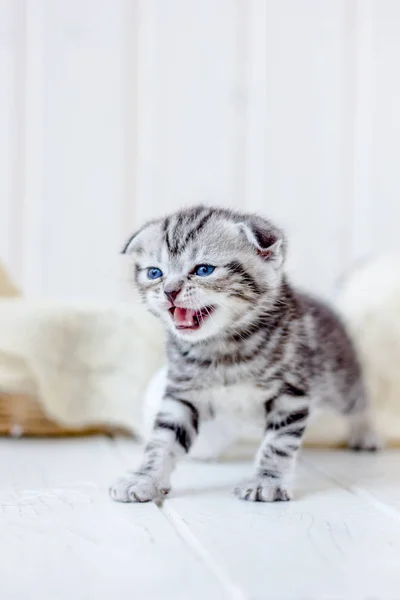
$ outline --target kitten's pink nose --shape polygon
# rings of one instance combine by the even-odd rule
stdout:
[[[180,292],[181,290],[179,289],[166,287],[164,290],[164,293],[165,295],[171,303],[175,303],[174,302],[177,296]]]

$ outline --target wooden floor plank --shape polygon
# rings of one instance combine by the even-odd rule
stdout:
[[[189,545],[195,542],[199,548],[244,597],[255,599],[289,600],[330,598],[344,600],[364,600],[368,598],[379,600],[397,600],[400,587],[400,525],[370,504],[319,473],[300,463],[295,501],[291,503],[255,504],[240,501],[233,497],[232,490],[238,480],[248,472],[250,467],[245,463],[205,464],[187,462],[180,466],[173,481],[174,485],[171,497],[165,501],[162,510],[187,540]],[[341,459],[345,467],[348,454]],[[400,468],[400,453],[396,459]],[[124,448],[127,456],[129,448]]]
[[[26,600],[37,597],[43,600],[109,600],[116,597],[143,599],[223,599],[228,597],[212,571],[186,545],[154,504],[140,505],[125,505],[112,502],[107,493],[108,484],[124,469],[114,445],[106,439],[95,438],[87,440],[0,440],[0,597],[4,600]]]
[[[233,487],[250,469],[249,463],[240,461],[211,464],[186,461],[178,469],[173,481],[173,492],[160,510],[154,505],[124,505],[113,503],[107,498],[108,483],[128,467],[134,468],[141,451],[131,442],[94,438],[85,440],[0,440],[0,576],[2,600],[23,600],[32,598],[32,589],[43,600],[91,599],[106,600],[122,594],[139,600],[143,599],[272,600],[328,599],[353,600],[397,600],[400,587],[400,522],[398,518],[400,498],[400,453],[394,451],[377,456],[332,452],[305,451],[300,465],[295,501],[291,503],[255,504],[239,501],[232,494]]]
[[[323,473],[331,477],[340,484],[373,503],[395,518],[400,520],[400,452],[396,450],[388,450],[376,454],[354,453],[343,451],[338,452],[318,451],[308,451],[305,455],[305,461]]]

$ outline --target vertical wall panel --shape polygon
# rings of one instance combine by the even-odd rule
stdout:
[[[141,2],[142,18],[142,44],[139,51],[140,69],[139,84],[139,121],[138,210],[137,217],[139,221],[186,204],[203,200],[230,204],[235,197],[234,181],[237,134],[237,75],[237,33],[241,3],[230,0],[206,0],[189,2],[183,0]]]
[[[399,233],[400,221],[400,3],[395,0],[374,0],[374,60],[371,66],[375,75],[375,109],[373,113],[373,140],[372,144],[373,160],[372,170],[373,174],[373,207],[371,236],[369,241],[371,250],[376,253],[386,249],[390,250],[395,249],[400,250],[400,237]]]
[[[23,20],[23,2],[14,0],[1,0],[0,5],[0,257],[14,273],[18,270],[16,251],[17,247],[15,223],[18,190],[18,177],[22,175],[19,169],[21,150],[20,144],[21,138],[20,134],[23,127],[20,117],[21,99],[23,103],[23,63],[21,59],[23,39],[23,32],[20,25]]]
[[[44,143],[45,105],[44,87],[45,81],[45,38],[46,0],[29,0],[25,3],[24,20],[25,39],[24,43],[25,85],[24,112],[23,117],[24,127],[23,150],[23,185],[19,223],[19,234],[22,253],[21,262],[21,282],[25,293],[29,296],[41,295],[45,289],[45,257],[51,256],[57,259],[57,252],[55,248],[46,247],[44,236],[44,222],[46,218],[44,190],[45,177],[52,166],[50,157],[46,156]],[[56,221],[52,227],[57,228]]]
[[[141,34],[142,26],[142,14],[139,0],[123,0],[123,18],[124,24],[122,33],[123,37],[122,42],[122,90],[123,112],[122,116],[123,130],[123,155],[124,173],[123,190],[124,196],[121,214],[121,247],[136,224],[137,183],[138,141],[139,130],[138,107],[139,46],[142,40]]]
[[[374,227],[373,219],[374,189],[373,167],[374,145],[374,119],[376,99],[376,54],[374,0],[364,0],[356,3],[355,53],[356,57],[355,82],[354,130],[353,215],[353,257],[355,261],[364,258],[371,250],[372,231]]]
[[[266,197],[267,147],[268,142],[267,135],[267,121],[268,99],[267,64],[268,35],[267,26],[268,1],[264,0],[249,0],[248,5],[249,14],[247,23],[248,29],[247,40],[248,44],[246,62],[245,82],[247,97],[245,149],[244,156],[244,206],[250,210],[261,210],[267,215]]]
[[[345,2],[335,0],[273,1],[252,2],[254,35],[250,34],[252,53],[251,117],[248,142],[249,153],[247,166],[248,190],[247,205],[276,219],[287,229],[290,241],[290,267],[295,277],[302,283],[323,293],[329,292],[335,279],[344,267],[347,256],[343,256],[342,249],[351,247],[349,226],[345,222],[351,211],[351,205],[343,170],[343,153],[346,148],[348,134],[344,126],[346,94],[345,85]],[[264,78],[254,65],[264,72]]]
[[[400,54],[400,4],[395,0],[366,0],[357,4],[357,35],[356,39],[357,59],[356,80],[357,84],[355,141],[354,198],[354,257],[359,258],[387,251],[400,251],[399,225],[400,221],[400,78],[399,60]]]
[[[41,227],[37,234],[42,254],[42,293],[65,297],[71,296],[101,298],[115,298],[118,286],[118,253],[121,242],[121,213],[123,201],[124,167],[123,144],[123,77],[124,5],[122,0],[111,2],[107,0],[46,0],[44,17],[43,70],[43,199]]]
[[[157,214],[157,204],[165,204],[164,198],[159,196],[157,185],[158,172],[156,163],[157,151],[157,107],[160,100],[158,93],[159,53],[158,39],[159,35],[157,26],[158,20],[158,0],[139,0],[138,19],[138,32],[137,95],[136,106],[137,110],[136,175],[135,186],[136,190],[134,216],[135,222],[131,224],[132,228],[138,227],[146,220]]]

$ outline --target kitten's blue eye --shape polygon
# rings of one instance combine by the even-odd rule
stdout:
[[[154,280],[159,278],[163,276],[163,274],[161,270],[159,268],[151,267],[152,268],[148,268],[147,273],[148,278]]]
[[[211,265],[207,264],[201,264],[196,267],[194,271],[194,274],[198,276],[204,277],[210,275],[215,269],[215,267]]]

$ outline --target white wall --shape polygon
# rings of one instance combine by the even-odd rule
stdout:
[[[399,248],[400,200],[400,2],[396,0],[0,0],[0,253],[28,295],[73,296],[115,298],[122,294],[123,278],[118,251],[126,236],[147,218],[183,205],[204,200],[258,211],[276,219],[288,229],[291,249],[290,267],[298,281],[327,295],[339,275],[356,259],[372,252]]]

